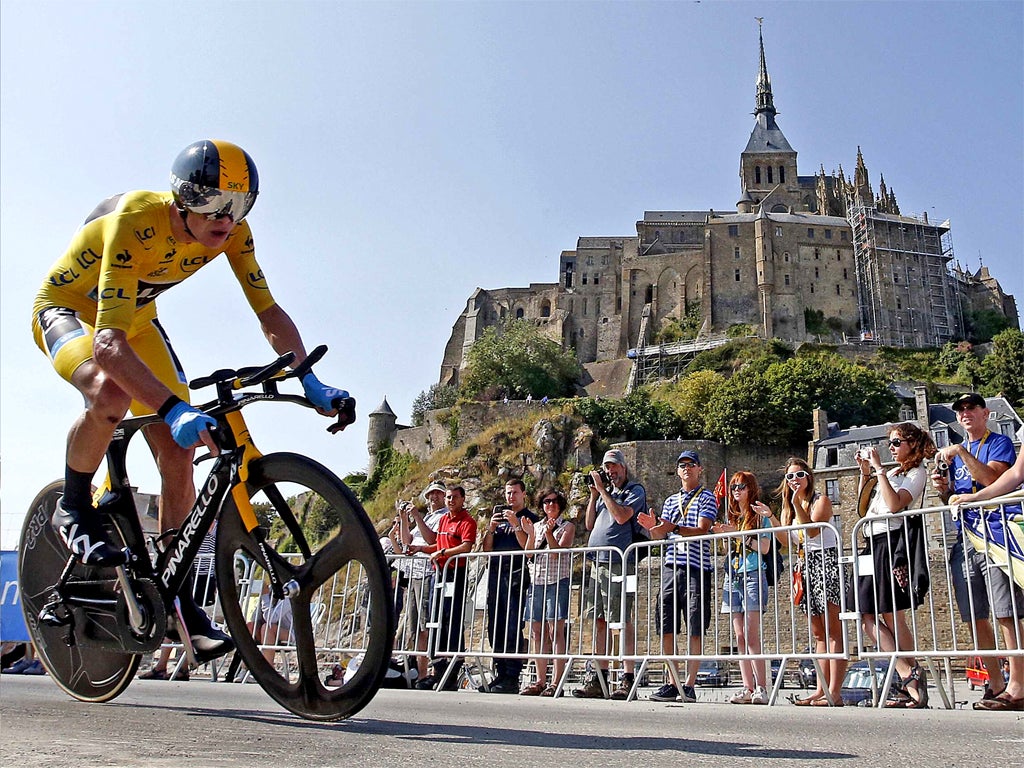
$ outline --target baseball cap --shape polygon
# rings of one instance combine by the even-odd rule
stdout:
[[[978,394],[973,393],[963,393],[957,396],[952,403],[951,406],[954,411],[958,411],[970,405],[972,405],[983,408],[987,407],[985,399]]]
[[[606,452],[602,460],[602,465],[608,463],[612,463],[627,467],[624,454],[620,449],[613,449]]]
[[[688,450],[684,450],[679,456],[676,463],[686,460],[691,461],[698,465],[702,465],[698,454],[696,451]]]
[[[431,492],[437,491],[446,492],[447,488],[443,482],[434,480],[425,489],[422,494],[422,496],[425,500]]]

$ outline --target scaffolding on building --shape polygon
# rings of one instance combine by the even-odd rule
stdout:
[[[852,230],[858,298],[861,342],[902,347],[938,347],[962,335],[962,320],[953,277],[949,268],[953,252],[948,220],[937,225],[929,222],[926,214],[922,217],[884,213],[856,199],[848,207],[848,218]]]
[[[676,380],[683,374],[699,353],[719,347],[735,339],[724,334],[699,336],[695,339],[659,344],[646,344],[651,305],[647,304],[643,310],[636,348],[629,350],[627,355],[633,362],[625,394],[629,394],[638,387],[656,383],[660,381]]]

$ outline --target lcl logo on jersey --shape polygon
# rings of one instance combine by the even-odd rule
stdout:
[[[81,252],[76,257],[76,263],[84,269],[88,269],[92,265],[100,261],[101,257],[90,248]]]
[[[268,290],[262,270],[261,269],[254,272],[249,272],[247,275],[247,281],[249,285],[257,289]]]
[[[180,267],[183,272],[192,273],[196,271],[204,265],[208,261],[208,257],[204,256],[197,256],[195,257],[183,257],[180,263]]]
[[[143,244],[154,237],[156,233],[154,227],[147,227],[142,230],[135,230],[134,233],[139,242]]]

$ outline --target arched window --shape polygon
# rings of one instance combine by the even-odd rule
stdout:
[[[780,183],[785,183],[785,167],[783,166],[779,166],[779,179]]]
[[[648,285],[645,292],[645,303],[651,303],[653,300],[653,292],[654,290],[653,285]]]
[[[541,308],[541,316],[546,318],[551,316],[551,305],[549,301],[543,301]]]
[[[517,308],[515,313],[516,319],[522,319],[524,316],[524,310],[521,308]]]
[[[760,166],[755,166],[755,184],[760,185],[761,183],[761,170]]]
[[[774,183],[773,178],[773,167],[768,165],[767,170],[767,180],[769,184]]]

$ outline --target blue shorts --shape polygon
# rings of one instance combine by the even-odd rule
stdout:
[[[736,573],[726,580],[723,592],[722,613],[742,613],[763,611],[767,607],[768,587],[763,567],[757,571]]]
[[[546,620],[563,620],[568,618],[570,593],[570,578],[566,578],[552,584],[532,584],[528,590],[525,620],[531,622],[540,622]]]

